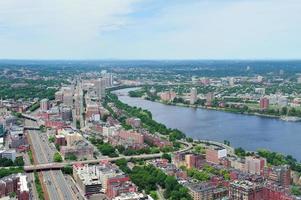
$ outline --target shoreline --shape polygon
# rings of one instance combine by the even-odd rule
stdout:
[[[123,96],[127,96],[131,98],[143,99],[151,102],[155,102],[160,103],[164,105],[176,106],[190,108],[196,108],[212,110],[227,112],[237,114],[253,115],[265,118],[271,118],[280,119],[281,116],[262,115],[258,113],[257,114],[253,113],[237,113],[225,110],[220,108],[218,109],[192,105],[184,104],[168,104],[158,100],[153,101],[145,99],[141,97],[131,97],[128,94]],[[215,143],[212,145],[217,145],[225,147],[226,145],[227,151],[229,148],[230,156],[232,153],[232,156],[236,157],[235,150],[237,148],[239,148],[239,146],[231,145],[229,146],[223,143],[221,142],[223,141],[200,139],[202,138],[194,138],[192,137],[194,142],[198,142],[206,144],[206,143],[210,142]],[[245,152],[248,153],[257,153],[261,150],[269,152],[269,154],[273,154],[274,153],[286,159],[286,155],[287,156],[292,154],[287,153],[283,153],[283,151],[275,150],[272,149],[267,147],[260,147],[255,150],[249,150],[249,148],[243,147],[242,147]],[[299,162],[297,158],[296,160],[296,164],[299,165]],[[296,173],[296,169],[292,169],[292,171]],[[187,134],[185,132],[185,134],[187,138]],[[295,158],[295,155],[291,157]],[[287,160],[283,161],[287,163]]]
[[[301,118],[300,117],[296,117],[297,119],[298,120],[286,119],[281,119],[284,117],[290,117],[294,118],[296,116],[291,116],[279,115],[280,116],[275,115],[263,114],[255,112],[251,113],[245,112],[237,112],[229,110],[229,109],[217,107],[210,107],[198,105],[194,105],[179,103],[167,103],[163,102],[160,100],[154,100],[154,101],[144,98],[144,96],[140,97],[131,97],[128,93],[127,95],[128,97],[133,98],[140,98],[147,101],[155,102],[160,103],[166,105],[182,107],[209,110],[219,111],[228,113],[245,115],[250,116],[255,116],[259,117],[276,119],[281,121],[288,122],[301,122]],[[138,86],[136,87],[125,87],[124,89],[128,88],[137,89],[138,89],[142,86]]]
[[[251,116],[256,116],[266,118],[272,118],[286,122],[300,122],[298,121],[286,120],[280,119],[284,116],[278,116],[265,114],[255,113],[247,113],[235,112],[228,110],[224,108],[207,107],[205,106],[198,106],[186,104],[176,103],[165,103],[159,100],[152,101],[141,97],[131,97],[132,98],[139,98],[143,99],[147,101],[156,102],[165,105],[170,106],[174,106],[190,108],[201,109],[208,110],[219,111],[228,113],[244,115]],[[129,95],[128,96],[130,97]]]

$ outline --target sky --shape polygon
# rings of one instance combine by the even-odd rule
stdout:
[[[301,0],[151,0],[0,0],[0,58],[5,59],[301,59]]]

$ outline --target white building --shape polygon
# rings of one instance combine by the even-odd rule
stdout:
[[[197,100],[197,89],[193,87],[192,89],[191,87],[190,98],[190,103],[191,105],[195,104],[195,103]]]
[[[46,99],[42,99],[40,102],[40,108],[42,111],[46,111],[49,110],[49,100],[45,98]]]

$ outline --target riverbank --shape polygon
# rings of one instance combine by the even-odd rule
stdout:
[[[284,121],[286,121],[297,122],[297,121],[291,120],[285,120],[284,116],[282,115],[278,116],[274,115],[263,114],[254,112],[255,113],[244,112],[234,111],[230,109],[224,108],[214,107],[210,107],[198,105],[194,105],[178,103],[168,103],[158,100],[154,100],[154,101],[146,99],[147,98],[137,97],[132,97],[135,98],[140,98],[147,101],[155,102],[163,104],[169,106],[175,106],[191,108],[201,109],[210,110],[219,111],[236,114],[246,115],[263,117],[267,118],[271,118],[278,119]],[[298,121],[299,122],[299,119]]]
[[[301,151],[300,147],[301,135],[298,133],[301,128],[301,123],[287,122],[272,116],[261,116],[253,114],[245,114],[237,115],[235,113],[219,110],[224,112],[215,112],[215,109],[195,109],[191,106],[185,105],[179,105],[177,106],[160,102],[152,101],[141,98],[133,98],[127,95],[129,91],[138,88],[133,88],[131,89],[124,89],[113,92],[117,94],[121,101],[131,106],[139,108],[140,107],[151,112],[154,120],[166,125],[167,127],[181,130],[183,132],[189,137],[196,139],[215,141],[222,143],[225,140],[230,141],[231,145],[236,148],[241,147],[250,151],[255,151],[263,148],[280,153],[281,152],[287,155],[291,155],[301,161]]]
[[[237,114],[248,115],[263,117],[270,118],[279,119],[284,121],[293,122],[299,122],[301,121],[301,117],[299,117],[291,115],[284,115],[270,114],[258,112],[259,110],[249,109],[248,105],[247,107],[248,107],[247,111],[243,108],[237,108],[219,107],[215,107],[199,105],[192,105],[187,103],[183,103],[165,102],[161,100],[155,99],[149,99],[148,96],[145,96],[145,91],[141,91],[141,93],[134,95],[136,96],[131,96],[131,94],[126,94],[129,96],[133,98],[141,98],[145,100],[150,101],[161,103],[165,105],[169,105],[183,107],[196,108],[209,110],[213,110],[231,113]],[[131,91],[129,92],[133,92],[140,91],[138,90],[142,87],[133,87]]]

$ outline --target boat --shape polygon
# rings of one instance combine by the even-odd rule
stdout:
[[[295,122],[301,121],[301,118],[300,117],[288,116],[284,116],[280,117],[281,120]]]

